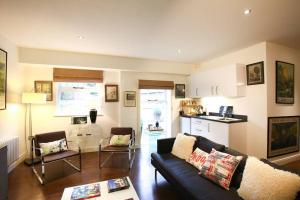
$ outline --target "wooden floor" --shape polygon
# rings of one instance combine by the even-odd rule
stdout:
[[[154,178],[154,169],[150,163],[150,153],[146,151],[137,150],[131,171],[129,172],[127,168],[125,157],[116,157],[109,162],[105,168],[100,171],[98,167],[98,158],[97,153],[85,153],[82,158],[83,168],[82,173],[76,173],[71,170],[65,169],[67,168],[59,163],[49,167],[49,172],[52,179],[57,179],[50,181],[44,185],[40,184],[33,173],[30,168],[23,164],[21,164],[9,174],[9,199],[14,200],[45,200],[43,199],[52,200],[60,199],[62,195],[64,188],[77,185],[95,182],[123,176],[129,176],[141,200],[163,199],[174,200],[180,199],[178,194],[173,187],[166,182],[162,176],[158,175],[158,180],[156,185]],[[60,174],[55,174],[56,172],[60,172]],[[122,166],[122,162],[126,164]]]
[[[23,164],[21,164],[9,174],[9,199],[14,200],[45,200],[43,199],[52,200],[60,199],[62,195],[64,188],[77,185],[95,182],[123,176],[129,176],[141,200],[152,200],[157,199],[166,200],[175,200],[180,199],[180,196],[174,188],[164,180],[165,179],[158,174],[158,180],[156,185],[154,178],[154,169],[150,163],[150,152],[145,150],[137,150],[132,169],[131,169],[130,173],[127,169],[126,157],[116,157],[107,163],[106,167],[100,171],[98,167],[98,157],[97,153],[87,153],[83,154],[82,162],[83,164],[83,169],[81,173],[76,173],[60,163],[58,163],[48,168],[49,175],[48,179],[49,183],[42,185],[40,184],[33,173],[30,168]],[[300,169],[300,161],[286,165],[287,167],[298,170]]]

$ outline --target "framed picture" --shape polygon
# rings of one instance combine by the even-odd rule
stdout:
[[[262,61],[260,62],[259,62],[247,65],[246,67],[247,75],[247,85],[264,84],[264,62]]]
[[[185,98],[185,84],[175,84],[175,98]]]
[[[6,100],[7,82],[7,52],[1,49],[0,50],[0,110],[5,110],[6,108]]]
[[[118,85],[105,85],[105,102],[118,102]]]
[[[268,152],[268,158],[269,158],[290,153],[299,151],[299,141],[300,127],[299,129],[300,123],[300,116],[285,116],[283,117],[269,117],[268,120]]]
[[[46,100],[48,101],[52,101],[53,99],[53,86],[52,81],[35,81],[35,93],[45,93],[46,95]]]
[[[76,117],[72,117],[71,120],[71,124],[86,124],[87,122],[87,116],[78,116]]]
[[[136,92],[134,91],[125,91],[124,94],[124,106],[127,107],[136,107]]]
[[[286,63],[287,62],[276,61],[276,103],[281,104],[294,104],[294,64]]]

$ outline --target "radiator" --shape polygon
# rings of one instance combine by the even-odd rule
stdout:
[[[10,166],[16,161],[18,160],[19,156],[19,138],[18,136],[14,136],[12,137],[0,138],[0,147],[5,146],[7,146],[7,165]]]

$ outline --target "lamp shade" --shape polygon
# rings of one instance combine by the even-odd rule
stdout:
[[[45,104],[46,102],[46,94],[42,93],[23,93],[22,96],[22,103],[29,104]]]

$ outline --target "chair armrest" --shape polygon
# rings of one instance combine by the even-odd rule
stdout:
[[[157,142],[157,153],[161,154],[170,153],[172,150],[173,145],[175,140],[175,138],[167,138],[163,139],[158,139]]]
[[[35,147],[34,149],[39,151],[40,152],[40,156],[43,157],[44,155],[43,149],[41,148],[39,148]]]

